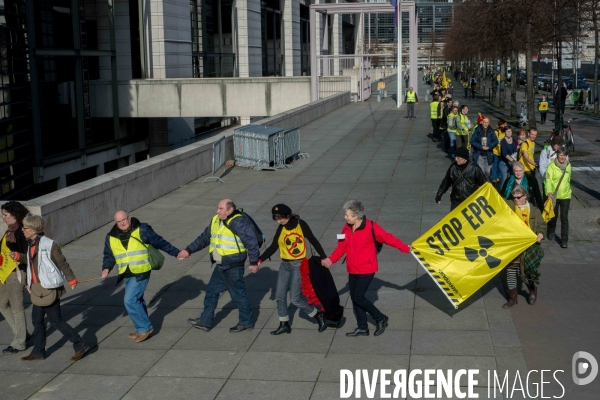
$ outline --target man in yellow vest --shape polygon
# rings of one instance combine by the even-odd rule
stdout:
[[[244,269],[246,258],[250,261],[250,271],[256,273],[258,269],[259,248],[258,241],[250,222],[236,207],[231,199],[223,199],[218,204],[217,213],[212,219],[211,223],[198,238],[179,253],[178,259],[184,259],[208,246],[211,262],[216,264],[206,290],[203,313],[196,319],[191,318],[187,321],[196,328],[206,331],[211,329],[214,316],[220,294],[226,289],[239,309],[239,323],[228,330],[231,334],[253,329],[254,325],[249,297],[246,290],[244,278]]]
[[[414,112],[415,107],[415,103],[418,104],[418,97],[416,93],[415,91],[414,93],[413,87],[410,87],[408,91],[406,92],[404,101],[407,105],[407,114],[406,119],[412,119],[416,118]]]
[[[433,100],[430,104],[430,116],[432,124],[433,131],[432,136],[432,140],[437,143],[440,139],[440,128],[441,116],[442,114],[439,99],[437,95],[434,95]]]
[[[152,268],[149,261],[148,245],[152,245],[157,249],[161,250],[174,257],[178,255],[179,250],[156,233],[149,225],[129,216],[125,210],[118,210],[114,216],[115,225],[106,236],[103,256],[102,277],[106,278],[113,267],[117,264],[119,277],[117,283],[125,278],[125,286],[124,305],[136,329],[136,333],[131,333],[127,336],[138,343],[150,338],[153,332],[153,327],[148,316],[146,304],[143,295],[148,284]]]

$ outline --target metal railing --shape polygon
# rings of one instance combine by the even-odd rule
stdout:
[[[225,182],[220,177],[216,177],[215,174],[226,162],[225,157],[226,143],[226,139],[224,135],[222,138],[213,143],[212,150],[212,171],[211,176],[206,178],[203,182],[204,183],[210,180],[217,180],[223,183]]]
[[[288,159],[309,158],[308,154],[300,152],[300,133],[298,127],[285,129],[267,126],[253,125],[248,125],[234,130],[233,136],[234,152],[235,159],[238,166],[251,168],[257,170],[274,170],[288,168],[294,168],[286,163]]]
[[[339,93],[351,91],[351,83],[352,79],[348,76],[320,76],[319,79],[319,100]]]

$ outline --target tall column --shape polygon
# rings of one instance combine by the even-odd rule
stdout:
[[[331,54],[339,55],[344,53],[343,42],[342,14],[336,14],[332,16],[333,21],[332,48]],[[341,75],[340,70],[340,60],[336,58],[333,62],[333,75]]]
[[[237,37],[238,41],[239,77],[247,77],[262,76],[262,70],[261,17],[261,5],[260,0],[236,0],[237,13],[238,19],[237,24],[238,28]]]
[[[285,72],[285,76],[296,76],[300,75],[301,67],[301,55],[300,20],[300,4],[298,0],[280,0],[283,11],[284,37]]]
[[[410,80],[410,84],[414,89],[414,90],[418,95],[418,74],[417,70],[418,66],[418,34],[416,14],[415,6],[414,5],[410,8],[409,15],[409,46]]]

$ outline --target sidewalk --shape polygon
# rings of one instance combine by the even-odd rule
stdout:
[[[579,275],[597,264],[589,260],[598,244],[574,243],[569,251],[572,274],[565,277],[562,263],[544,263],[540,300],[531,308],[521,296],[519,305],[512,311],[500,308],[505,301],[498,278],[488,284],[457,311],[412,257],[385,246],[379,257],[379,270],[367,295],[391,320],[383,336],[350,338],[344,335],[356,327],[349,298],[345,265],[338,263],[331,268],[346,312],[343,326],[318,334],[313,320],[291,307],[291,335],[272,336],[268,333],[278,326],[275,289],[279,259],[265,262],[257,274],[246,274],[246,282],[254,314],[255,330],[231,335],[227,329],[236,324],[238,313],[227,292],[221,296],[213,329],[209,333],[191,328],[185,320],[200,315],[211,270],[206,249],[181,262],[168,257],[162,270],[153,273],[145,295],[155,332],[152,338],[136,345],[126,335],[134,329],[123,308],[123,285],[117,286],[114,270],[108,279],[81,284],[62,299],[64,318],[97,348],[77,363],[68,361],[73,349],[50,327],[48,341],[48,358],[42,362],[22,362],[19,355],[0,355],[0,369],[4,382],[1,399],[164,399],[338,399],[340,394],[340,369],[445,369],[477,368],[482,370],[476,393],[487,399],[487,370],[510,371],[512,378],[518,370],[523,378],[532,366],[565,370],[561,381],[577,400],[595,399],[600,388],[600,379],[588,386],[577,387],[570,381],[570,356],[573,348],[600,355],[597,275]],[[328,254],[336,247],[336,236],[344,224],[342,204],[350,198],[364,202],[367,217],[375,220],[406,243],[411,243],[447,213],[451,205],[447,193],[438,207],[433,198],[450,162],[427,136],[430,131],[429,106],[424,100],[417,107],[417,120],[404,120],[405,106],[398,110],[393,100],[352,103],[302,128],[302,149],[310,158],[293,162],[293,168],[274,172],[233,168],[223,183],[203,183],[201,178],[131,213],[178,247],[184,248],[208,226],[218,201],[228,196],[256,219],[270,241],[277,227],[270,215],[271,206],[283,201],[307,221]],[[113,225],[108,225],[65,246],[63,252],[80,281],[100,276],[104,237]],[[0,344],[4,348],[12,338],[5,320],[0,320]],[[568,332],[561,326],[547,327],[555,319],[570,319]],[[560,290],[569,280],[576,280],[579,290]],[[561,394],[558,386],[547,385],[544,395]],[[30,321],[30,305],[25,311]],[[548,243],[548,258],[553,251]],[[529,325],[533,317],[538,325]]]

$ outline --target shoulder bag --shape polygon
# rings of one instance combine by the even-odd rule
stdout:
[[[132,236],[130,238],[134,239],[141,243],[145,247],[147,248],[148,252],[148,260],[151,266],[152,270],[160,270],[164,263],[165,258],[163,254],[157,249],[153,245],[149,244],[147,245],[140,240]]]
[[[40,283],[32,283],[30,289],[30,294],[31,302],[35,305],[40,307],[44,307],[52,305],[57,299],[57,291],[54,289],[47,289],[42,287]]]

